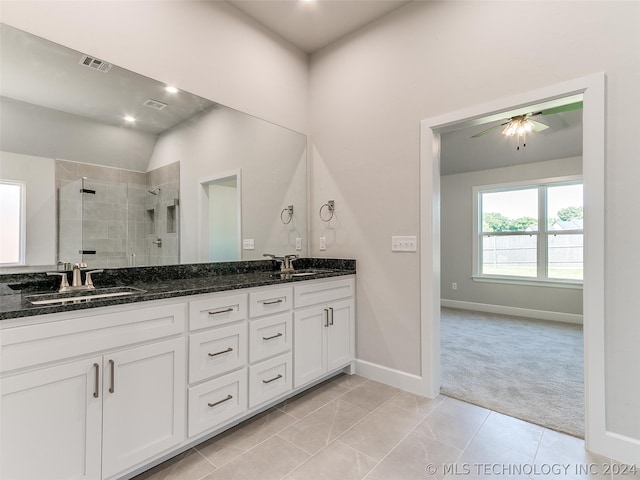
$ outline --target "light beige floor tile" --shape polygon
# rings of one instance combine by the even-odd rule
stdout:
[[[278,406],[279,409],[294,417],[300,419],[311,413],[319,408],[349,392],[349,388],[333,382],[328,381],[288,400]]]
[[[370,380],[354,388],[343,395],[342,399],[362,408],[368,411],[373,411],[400,391],[399,389],[377,382]]]
[[[310,454],[315,454],[356,423],[366,416],[368,412],[350,403],[337,399],[324,406],[282,431],[279,435]]]
[[[356,387],[368,381],[368,379],[358,375],[341,374],[336,377],[332,379],[333,382],[351,389]]]
[[[477,478],[485,480],[495,478],[502,480],[529,480],[533,462],[533,456],[524,454],[503,445],[474,438],[456,462],[460,466],[468,466],[470,473],[467,478]]]
[[[230,462],[223,467],[206,476],[204,480],[279,480],[307,460],[309,455],[278,436],[274,436]]]
[[[422,416],[425,416],[435,409],[445,397],[440,395],[434,399],[429,398],[404,391],[400,391],[389,400],[389,404],[394,405]]]
[[[416,430],[439,441],[460,449],[464,449],[489,415],[489,411],[480,407],[463,403],[446,397],[420,424]]]
[[[215,467],[205,458],[195,450],[191,449],[161,464],[142,474],[135,477],[135,480],[198,480],[215,470]]]
[[[537,451],[542,435],[544,428],[515,418],[500,414],[495,412],[491,412],[476,434],[474,440],[491,442],[505,446],[524,454],[533,458]]]
[[[419,432],[414,431],[393,450],[368,476],[366,480],[422,480],[426,478],[443,479],[446,472],[451,472],[448,466],[453,464],[462,452],[456,448],[442,443]]]
[[[385,404],[367,416],[359,423],[339,437],[340,441],[378,461],[385,457],[420,421],[420,416],[392,405]]]
[[[602,480],[611,478],[611,472],[607,469],[606,465],[610,465],[611,461],[607,458],[596,455],[589,452],[585,449],[584,441],[575,437],[550,430],[544,429],[543,433],[537,453],[535,457],[535,463],[539,465],[558,464],[567,465],[572,474],[569,478],[576,479],[585,479]],[[550,476],[541,475],[532,477],[536,479],[545,478],[562,478],[562,476]]]
[[[279,432],[295,422],[295,418],[277,409],[271,409],[243,423],[233,429],[195,447],[204,456],[215,465],[220,467],[237,457],[256,445]]]
[[[625,464],[618,462],[612,462],[611,468],[613,473],[612,480],[640,480],[640,462],[637,466]]]
[[[361,480],[376,465],[376,461],[361,453],[338,441],[335,441],[321,451],[284,479],[287,480]]]

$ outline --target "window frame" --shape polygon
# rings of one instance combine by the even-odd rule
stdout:
[[[547,207],[548,203],[547,194],[547,188],[565,185],[583,184],[582,175],[569,175],[571,176],[554,177],[486,185],[479,185],[472,188],[473,193],[472,260],[472,280],[479,282],[548,286],[567,288],[582,289],[583,280],[552,278],[548,277],[548,240],[550,233],[548,228]],[[531,189],[538,188],[538,230],[534,232],[519,231],[495,232],[493,236],[535,235],[537,239],[536,243],[537,255],[537,275],[533,277],[506,275],[486,274],[482,272],[483,258],[482,239],[485,235],[482,230],[482,207],[481,194],[486,193]],[[572,235],[577,234],[584,234],[584,226],[583,229],[563,230],[562,234]]]
[[[20,187],[19,224],[19,244],[18,262],[12,262],[0,263],[0,267],[22,266],[26,264],[26,193],[27,187],[26,182],[22,181],[7,179],[0,179],[0,185],[12,185]]]

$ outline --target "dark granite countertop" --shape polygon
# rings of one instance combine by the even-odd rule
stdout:
[[[313,275],[293,276],[280,273],[274,261],[255,261],[181,265],[169,266],[105,269],[103,273],[94,275],[95,293],[112,288],[127,286],[144,291],[124,296],[103,298],[62,304],[33,305],[28,297],[50,293],[55,293],[59,284],[59,277],[50,277],[42,273],[0,275],[0,320],[25,317],[163,299],[192,295],[304,281],[356,274],[356,260],[303,258],[294,262],[297,271],[314,271]],[[84,292],[76,292],[75,295],[84,295]]]

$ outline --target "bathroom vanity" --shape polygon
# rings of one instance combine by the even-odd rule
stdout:
[[[9,479],[106,479],[128,478],[207,439],[343,370],[352,373],[355,349],[355,261],[324,261],[321,268],[307,268],[296,275],[282,274],[271,268],[271,262],[234,262],[227,273],[208,266],[151,267],[105,274],[105,279],[119,278],[143,293],[85,301],[33,305],[33,291],[0,296],[0,319],[2,416],[1,477]]]

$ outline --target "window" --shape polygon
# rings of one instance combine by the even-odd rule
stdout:
[[[545,180],[527,184],[480,187],[474,188],[477,227],[474,244],[474,278],[484,278],[574,283],[581,283],[583,278],[583,190],[581,181],[577,179],[560,181]]]
[[[2,225],[0,231],[0,265],[7,265],[24,264],[25,238],[25,183],[7,180],[0,180],[0,218],[2,218]]]

